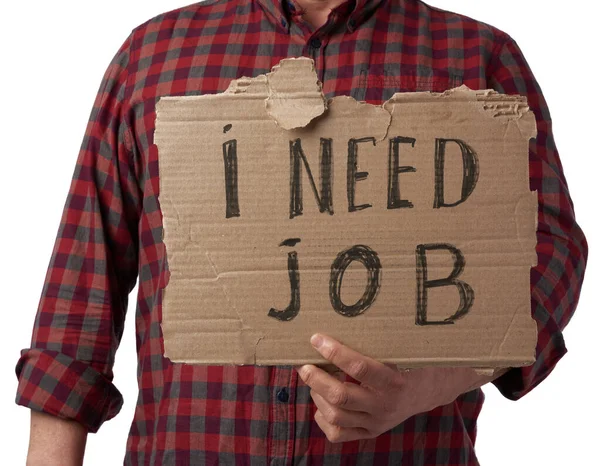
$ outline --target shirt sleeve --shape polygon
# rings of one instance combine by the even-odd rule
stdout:
[[[531,271],[531,299],[532,315],[537,324],[538,334],[535,363],[527,367],[512,369],[493,382],[506,398],[516,400],[528,393],[547,377],[561,358],[567,352],[562,332],[570,320],[577,306],[586,266],[588,250],[585,236],[576,221],[574,208],[552,133],[552,122],[547,104],[537,81],[516,42],[510,36],[504,35],[497,42],[487,70],[488,86],[502,93],[525,95],[536,118],[538,134],[536,138],[531,140],[529,153],[530,189],[538,191],[538,210],[537,251],[538,263]]]
[[[18,380],[16,404],[63,418],[77,421],[95,433],[103,422],[115,416],[122,406],[122,396],[112,382],[115,353],[122,337],[129,294],[136,282],[138,261],[138,225],[141,201],[134,146],[128,123],[131,113],[125,103],[130,38],[128,39],[110,63],[97,94],[78,157],[62,215],[34,322],[30,348],[22,350],[15,369]]]

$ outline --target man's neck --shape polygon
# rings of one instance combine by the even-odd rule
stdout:
[[[295,0],[302,8],[305,12],[302,16],[304,20],[313,26],[315,30],[321,27],[326,23],[331,10],[335,8],[347,0]]]

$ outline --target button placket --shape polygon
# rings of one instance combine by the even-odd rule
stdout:
[[[293,451],[293,426],[295,421],[294,416],[289,404],[294,399],[291,391],[295,388],[292,383],[292,375],[293,367],[280,366],[275,369],[274,376],[272,380],[273,385],[272,392],[272,424],[269,455],[273,464],[284,465],[288,463],[290,452]]]
[[[323,82],[325,69],[324,64],[324,48],[325,48],[327,39],[319,33],[316,33],[308,39],[306,46],[306,55],[313,59],[315,63],[315,69],[317,72],[318,77],[321,82]]]
[[[313,58],[319,81],[324,84],[325,72],[325,50],[334,31],[340,20],[339,12],[333,11],[330,15],[326,23],[313,33],[308,40],[306,46],[307,55]]]

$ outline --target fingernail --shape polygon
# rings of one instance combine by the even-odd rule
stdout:
[[[323,345],[324,340],[322,336],[319,334],[315,334],[311,337],[310,341],[313,346],[318,349],[319,348]]]

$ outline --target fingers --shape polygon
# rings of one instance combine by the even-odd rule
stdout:
[[[325,420],[331,425],[339,427],[361,428],[368,429],[372,428],[373,418],[369,413],[359,411],[352,411],[334,406],[327,402],[322,396],[311,390],[311,396],[318,409],[322,414]]]
[[[322,356],[360,384],[344,382],[322,369],[310,364],[298,367],[297,371],[302,380],[311,388],[311,395],[317,408],[314,419],[332,443],[372,438],[406,418],[405,413],[397,409],[397,400],[403,395],[406,388],[407,376],[392,365],[387,365],[361,354],[322,334],[316,334],[310,339],[313,345]],[[390,402],[389,397],[394,408],[390,410]]]
[[[344,383],[332,375],[313,365],[308,364],[297,368],[298,373],[301,378],[313,391],[317,393],[331,405],[346,410],[372,412],[376,409],[376,400],[371,392],[367,389],[358,385],[350,383]]]
[[[373,438],[375,435],[364,428],[359,427],[351,428],[340,427],[333,425],[326,420],[323,414],[320,410],[317,410],[314,417],[315,420],[330,442],[337,443]]]
[[[382,363],[357,352],[331,338],[321,334],[316,334],[310,339],[313,345],[322,356],[333,363],[351,377],[370,387],[384,390],[392,388],[396,388],[402,384],[403,376],[400,372]]]

